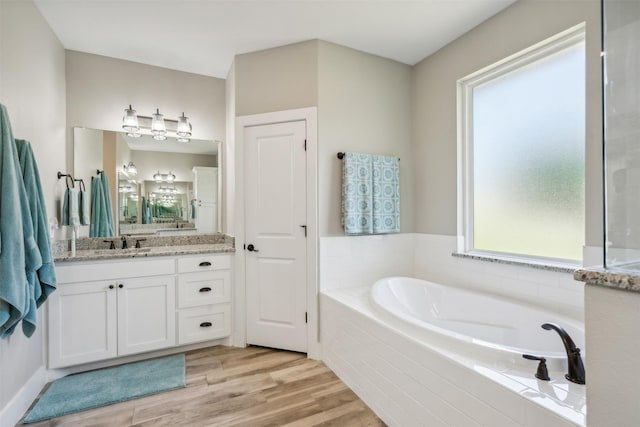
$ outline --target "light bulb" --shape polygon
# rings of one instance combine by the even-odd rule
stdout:
[[[166,139],[166,128],[163,115],[159,113],[159,109],[157,109],[156,113],[152,115],[151,132],[154,138],[158,140],[162,140]],[[156,138],[158,137],[164,137],[162,138]]]
[[[188,120],[188,117],[185,116],[183,111],[182,115],[178,119],[176,134],[179,138],[178,137],[179,142],[189,142],[185,141],[179,139],[182,138],[189,138],[192,133],[192,127]]]
[[[122,128],[126,131],[132,133],[139,133],[139,128],[138,119],[136,113],[136,111],[132,109],[131,105],[129,105],[129,109],[125,109],[125,115],[123,118],[123,123]]]

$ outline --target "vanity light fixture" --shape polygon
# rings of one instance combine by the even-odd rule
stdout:
[[[192,126],[187,116],[183,113],[177,120],[167,119],[159,111],[158,107],[155,113],[150,116],[138,116],[130,104],[125,110],[122,127],[126,132],[129,137],[141,137],[143,133],[151,136],[156,140],[163,141],[170,137],[175,137],[178,142],[184,143],[189,142],[192,134]]]
[[[135,165],[131,160],[128,165],[124,165],[123,168],[124,172],[130,177],[138,175],[137,174],[137,169]]]

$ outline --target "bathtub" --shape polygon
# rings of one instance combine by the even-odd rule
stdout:
[[[584,352],[584,326],[576,320],[538,308],[506,299],[406,277],[388,277],[367,286],[323,290],[320,296],[320,326],[323,360],[350,388],[390,426],[482,426],[569,427],[584,426],[586,421],[586,386],[568,382],[563,376],[567,372],[564,348],[557,332],[542,330],[541,324],[549,322],[562,326]],[[523,359],[522,353],[546,357],[552,381],[542,381],[535,378],[537,362]]]
[[[376,310],[397,319],[418,330],[426,339],[430,333],[447,338],[463,346],[467,353],[472,352],[483,358],[505,364],[533,368],[535,362],[523,359],[523,353],[546,358],[548,367],[557,370],[566,369],[566,353],[559,335],[554,331],[548,331],[541,328],[542,323],[554,323],[565,329],[585,357],[583,324],[573,319],[532,306],[496,297],[441,285],[435,283],[408,277],[390,277],[379,280],[373,285],[369,300]]]

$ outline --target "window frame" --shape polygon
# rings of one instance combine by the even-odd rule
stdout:
[[[514,253],[492,251],[474,248],[474,224],[473,208],[474,192],[473,179],[474,175],[473,164],[473,91],[475,87],[510,73],[579,43],[585,43],[586,37],[586,23],[583,22],[544,40],[466,76],[457,81],[457,201],[457,250],[458,254],[495,260],[517,261],[554,266],[574,266],[582,264],[582,260],[573,260]]]

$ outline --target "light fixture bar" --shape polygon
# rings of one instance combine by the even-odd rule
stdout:
[[[126,131],[128,136],[136,138],[142,136],[144,130],[144,134],[151,134],[156,140],[164,140],[168,137],[175,137],[178,142],[189,143],[192,133],[192,126],[187,116],[183,113],[177,120],[165,118],[158,110],[151,116],[137,115],[135,110],[129,104],[129,108],[125,109],[125,114],[122,127]]]

